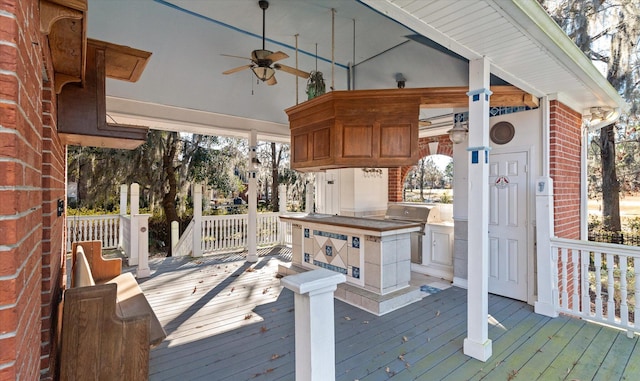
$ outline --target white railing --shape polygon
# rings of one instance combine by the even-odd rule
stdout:
[[[183,256],[189,256],[193,251],[193,230],[195,225],[195,221],[193,218],[184,231],[178,242],[172,252],[172,256],[176,257]]]
[[[67,216],[67,247],[70,251],[73,242],[81,241],[98,240],[102,241],[102,249],[112,249],[117,248],[119,243],[120,215],[90,215],[88,216]]]
[[[202,248],[202,252],[212,252],[242,249],[247,248],[248,218],[248,214],[237,214],[237,215],[203,216],[201,226]],[[280,221],[278,217],[281,214],[275,213],[258,213],[256,226],[257,230],[257,246],[267,246],[279,244],[285,244],[291,241],[290,225],[287,229],[288,224]]]
[[[640,281],[636,281],[640,273],[640,248],[596,242],[551,238],[552,260],[559,265],[554,270],[554,274],[558,304],[558,312],[564,313],[620,327],[630,332],[640,332],[640,324],[635,325],[635,317],[640,315]]]

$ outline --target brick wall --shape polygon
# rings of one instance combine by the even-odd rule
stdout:
[[[41,336],[42,340],[41,363],[42,379],[48,379],[53,376],[51,371],[55,363],[55,354],[52,350],[55,339],[54,334],[57,322],[57,308],[61,294],[61,285],[64,281],[65,229],[65,220],[64,215],[58,217],[57,208],[58,200],[64,201],[65,197],[65,172],[66,164],[65,149],[57,134],[56,95],[51,81],[44,81],[42,91],[43,119],[42,200],[43,231],[42,238],[42,286],[41,297],[42,319]],[[49,68],[47,78],[53,78],[53,71]]]
[[[554,212],[555,234],[559,237],[573,239],[580,239],[580,193],[581,177],[580,173],[581,145],[581,126],[582,122],[581,115],[558,101],[550,101],[550,174],[554,183]]]
[[[39,9],[37,0],[1,0],[0,5],[0,200],[0,316],[0,380],[33,380],[52,377],[47,368],[51,345],[51,319],[56,309],[63,240],[62,231],[63,218],[52,215],[52,200],[64,197],[64,152],[55,132],[55,98],[43,85],[43,67],[47,68],[48,74],[52,78],[50,66],[43,58],[48,56],[46,40],[39,31]],[[43,115],[48,119],[44,128]]]
[[[412,166],[403,166],[405,167],[393,168],[389,168],[388,175],[388,202],[399,202],[403,201],[403,187],[404,179]],[[453,144],[447,135],[441,135],[436,138],[438,142],[437,152],[433,153],[429,151],[428,143],[435,140],[433,137],[429,138],[419,138],[419,150],[421,158],[433,154],[439,154],[452,157],[453,153]]]

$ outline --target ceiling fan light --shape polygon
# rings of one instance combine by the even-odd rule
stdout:
[[[267,81],[273,77],[275,73],[274,69],[270,67],[263,67],[257,66],[252,68],[253,71],[257,78],[262,81]]]

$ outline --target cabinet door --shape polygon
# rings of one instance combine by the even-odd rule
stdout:
[[[437,230],[433,229],[431,233],[431,241],[432,245],[431,252],[431,263],[446,266],[452,266],[452,247],[451,245],[452,237],[451,233]]]

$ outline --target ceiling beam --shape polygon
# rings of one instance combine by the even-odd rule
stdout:
[[[418,89],[421,93],[421,108],[465,108],[469,106],[468,87],[437,87],[433,88],[426,88]],[[491,86],[492,94],[490,98],[490,106],[494,107],[505,106],[527,106],[533,108],[539,107],[539,102],[538,98],[529,93],[512,86]]]

